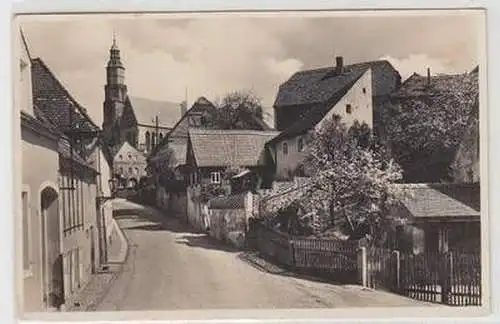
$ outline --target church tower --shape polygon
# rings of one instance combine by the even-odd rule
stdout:
[[[110,57],[106,67],[107,81],[105,88],[105,100],[103,106],[103,129],[107,135],[108,144],[114,145],[119,144],[121,135],[119,133],[120,125],[119,125],[124,109],[127,96],[127,88],[124,82],[124,75],[125,69],[120,58],[120,51],[117,45],[115,36],[113,34],[113,43],[110,49]]]

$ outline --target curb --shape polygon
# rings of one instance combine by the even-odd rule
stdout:
[[[122,230],[114,218],[113,219],[113,226],[117,233],[122,244],[122,246],[119,253],[117,258],[115,259],[109,259],[108,262],[111,263],[123,263],[126,261],[128,253],[129,248],[128,241],[125,236]]]

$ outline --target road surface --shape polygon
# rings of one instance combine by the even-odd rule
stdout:
[[[383,292],[363,289],[358,286],[337,285],[287,276],[272,274],[261,270],[238,256],[242,253],[217,242],[203,234],[192,233],[188,226],[175,219],[170,219],[151,209],[125,201],[115,203],[126,214],[115,217],[129,242],[129,255],[123,270],[97,309],[99,311],[132,310],[158,310],[254,308],[327,308],[357,306],[375,307],[402,306],[421,306],[426,304],[408,298]]]

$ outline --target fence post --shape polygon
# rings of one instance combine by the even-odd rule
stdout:
[[[294,270],[295,270],[295,244],[294,240],[289,238],[289,258],[291,265],[291,269]]]
[[[451,284],[450,279],[453,272],[453,260],[452,253],[448,252],[443,255],[441,266],[441,300],[443,304],[450,305],[451,303],[450,295],[451,291]]]
[[[395,286],[394,288],[398,293],[401,289],[401,268],[400,251],[396,250],[395,249],[392,253],[392,258],[394,263],[395,277]]]
[[[368,286],[368,275],[367,252],[366,247],[362,246],[358,251],[358,267],[360,274],[360,278],[361,284],[364,288]]]

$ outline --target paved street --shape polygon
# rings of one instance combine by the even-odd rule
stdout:
[[[125,310],[211,309],[218,308],[323,308],[354,306],[421,306],[425,304],[399,296],[382,292],[363,289],[357,286],[336,285],[264,272],[239,257],[240,253],[216,242],[205,235],[191,232],[187,226],[174,219],[163,218],[155,210],[128,202],[117,202],[117,208],[128,210],[125,215],[117,216],[117,220],[129,241],[129,256],[122,273],[117,279],[97,309],[102,311]]]

